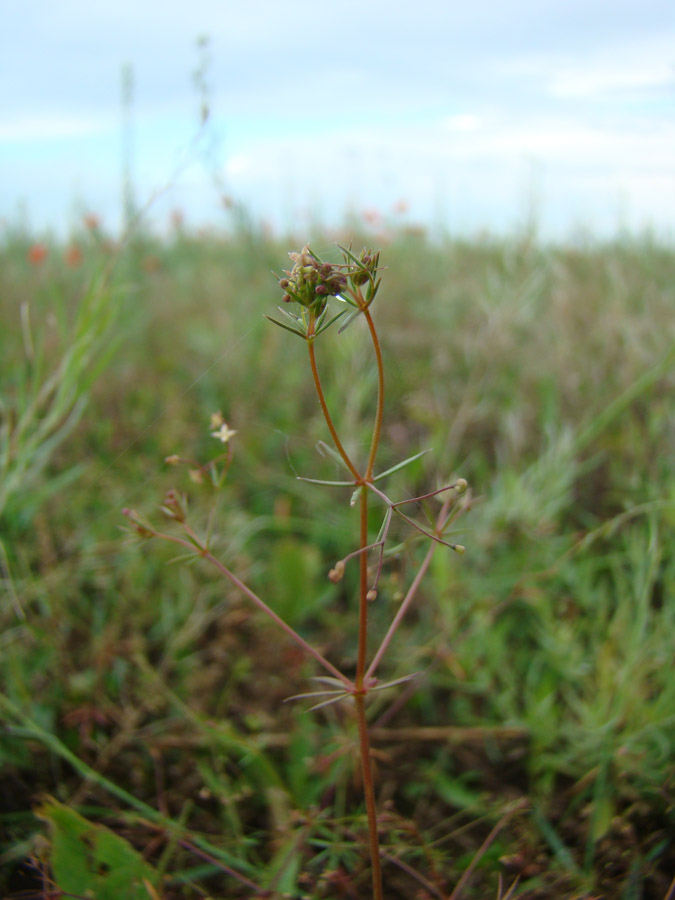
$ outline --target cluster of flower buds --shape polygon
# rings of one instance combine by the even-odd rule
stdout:
[[[367,250],[364,248],[360,253],[358,257],[350,254],[353,267],[350,276],[350,281],[357,286],[361,286],[372,280],[378,268],[379,263],[380,251]]]
[[[283,302],[297,301],[304,308],[322,311],[329,296],[339,295],[347,286],[347,279],[341,270],[341,266],[320,261],[312,252],[306,244],[302,251],[289,253],[290,259],[294,264],[292,270],[287,270],[278,283],[284,292]]]
[[[323,262],[306,244],[301,251],[288,253],[294,265],[291,270],[286,270],[279,280],[284,303],[297,302],[302,308],[300,316],[282,307],[278,307],[290,324],[282,322],[270,316],[265,316],[275,324],[307,340],[312,341],[339,320],[343,319],[339,332],[343,331],[361,314],[368,310],[378,291],[381,279],[378,275],[380,252],[363,249],[357,256],[351,249],[338,245],[343,255],[343,263]],[[331,318],[327,318],[328,300],[332,295],[344,301],[344,307]]]
[[[162,506],[160,508],[163,514],[169,518],[181,523],[185,522],[187,515],[187,498],[174,489],[170,489],[165,494]]]

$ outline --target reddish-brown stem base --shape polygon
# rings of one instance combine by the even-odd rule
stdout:
[[[363,790],[367,812],[373,895],[373,900],[383,900],[382,880],[375,797],[370,754],[370,743],[365,712],[365,698],[363,694],[355,694],[354,699],[358,726]]]

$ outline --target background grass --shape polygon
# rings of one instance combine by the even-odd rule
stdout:
[[[5,482],[14,477],[2,510],[2,805],[4,894],[35,886],[30,856],[55,861],[35,804],[47,793],[130,840],[164,876],[161,897],[255,897],[256,889],[227,873],[232,868],[272,896],[368,897],[365,823],[355,777],[353,728],[340,706],[315,714],[282,700],[306,689],[313,667],[213,571],[174,563],[170,546],[126,541],[120,509],[126,505],[153,516],[167,487],[189,490],[194,517],[207,516],[209,495],[162,460],[171,453],[205,459],[215,454],[208,416],[218,409],[236,431],[234,464],[220,506],[217,550],[233,569],[339,665],[349,666],[355,653],[354,571],[338,586],[327,581],[327,570],[353,547],[355,523],[347,492],[301,483],[295,475],[335,478],[334,466],[314,448],[327,437],[300,342],[263,320],[280,299],[273,277],[298,239],[275,243],[248,229],[228,238],[178,233],[162,242],[145,235],[120,252],[94,227],[65,247],[45,241],[43,260],[26,233],[6,233],[0,251],[0,421]],[[380,470],[426,447],[432,452],[391,479],[390,495],[403,499],[463,475],[472,489],[454,537],[468,547],[464,557],[438,551],[410,618],[397,637],[380,675],[393,678],[420,670],[412,685],[378,695],[371,705],[388,898],[447,896],[473,859],[477,865],[463,897],[497,896],[497,874],[520,879],[516,897],[664,898],[675,869],[675,681],[672,664],[675,627],[675,418],[673,407],[675,252],[647,238],[579,247],[544,247],[528,235],[510,240],[439,241],[403,231],[383,238],[384,283],[374,312],[384,349],[388,396]],[[330,407],[356,455],[367,450],[375,380],[365,336],[358,325],[319,344],[319,361]],[[391,618],[425,548],[400,528],[372,614],[373,642]],[[330,257],[332,242],[320,234],[311,246]]]

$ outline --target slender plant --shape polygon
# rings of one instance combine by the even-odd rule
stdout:
[[[379,252],[363,250],[359,255],[342,246],[342,263],[323,262],[307,245],[299,252],[289,253],[293,265],[278,281],[283,292],[282,321],[268,316],[269,320],[304,341],[316,394],[334,447],[323,446],[348,474],[347,479],[335,482],[303,477],[304,482],[351,490],[351,505],[359,509],[359,536],[357,549],[338,561],[327,575],[333,583],[342,580],[348,562],[358,560],[358,641],[355,672],[349,675],[339,669],[281,617],[210,550],[214,521],[212,515],[203,534],[192,527],[187,520],[187,497],[172,488],[165,496],[162,511],[166,517],[179,525],[178,531],[164,532],[134,510],[123,510],[135,533],[144,538],[160,538],[208,561],[324,669],[325,674],[315,677],[319,689],[288,698],[314,700],[313,710],[350,698],[357,722],[362,786],[367,816],[373,900],[384,900],[376,803],[366,705],[368,695],[413,679],[416,673],[381,683],[375,675],[396,632],[411,605],[438,545],[462,554],[464,547],[444,539],[448,528],[466,506],[456,500],[466,491],[467,483],[461,478],[434,491],[400,501],[393,501],[379,486],[382,481],[424,454],[419,453],[376,475],[376,462],[382,431],[384,408],[384,369],[380,342],[371,310],[381,284]],[[331,415],[319,374],[316,351],[317,340],[335,325],[339,335],[358,318],[365,319],[377,371],[377,392],[369,449],[365,460],[358,460],[348,452]],[[431,542],[405,596],[372,658],[368,658],[368,613],[370,603],[376,598],[391,521],[395,514]],[[219,413],[211,416],[212,435],[228,447],[226,451],[203,466],[175,455],[167,458],[168,463],[188,463],[193,481],[209,478],[216,489],[222,488],[233,460],[231,438],[236,434]],[[402,507],[438,496],[443,501],[433,523],[425,528],[404,512]],[[369,503],[374,498],[385,506],[381,529],[373,541],[369,533]]]

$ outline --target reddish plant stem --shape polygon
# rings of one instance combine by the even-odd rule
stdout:
[[[383,417],[384,397],[384,370],[380,344],[374,324],[368,308],[363,311],[370,333],[377,365],[378,383],[377,404],[371,444],[364,481],[372,481],[374,465],[381,434]]]
[[[417,573],[388,630],[366,673],[366,678],[371,680],[393,637],[408,609],[431,562],[433,554],[437,547],[437,542],[433,540]],[[439,514],[434,532],[437,536],[442,533],[443,526],[446,520],[451,500],[446,500]]]
[[[359,736],[363,790],[367,813],[372,876],[373,900],[383,900],[383,891],[377,819],[369,736],[365,708],[364,678],[366,665],[368,622],[368,561],[366,549],[368,545],[368,503],[369,493],[365,485],[372,481],[374,464],[381,433],[383,414],[384,390],[383,364],[378,337],[368,309],[363,310],[369,329],[377,363],[378,379],[377,403],[371,443],[366,470],[362,480],[360,504],[360,566],[358,651],[355,681],[355,699]]]
[[[377,818],[370,752],[370,745],[367,722],[365,712],[365,695],[357,692],[354,696],[358,727],[363,789],[367,812],[373,896],[373,900],[383,900],[383,893]]]
[[[327,659],[291,627],[260,598],[215,557],[209,552],[204,552],[203,557],[211,562],[224,575],[248,597],[290,637],[335,677],[339,679],[349,691],[353,687],[352,682]]]
[[[290,626],[256,594],[205,547],[197,542],[196,538],[191,541],[167,533],[153,532],[155,536],[193,551],[216,567],[219,572],[223,575],[243,593],[282,630],[306,652],[310,655],[333,676],[341,681],[350,693],[355,685],[327,659]]]
[[[312,318],[308,332],[308,344],[310,364],[317,394],[327,426],[338,452],[361,488],[360,497],[360,542],[359,617],[357,662],[354,686],[354,696],[358,727],[363,790],[367,813],[373,896],[373,900],[383,900],[383,893],[376,806],[370,750],[370,743],[365,708],[364,678],[366,666],[368,623],[368,562],[366,549],[368,545],[368,491],[365,484],[372,482],[374,465],[382,427],[384,395],[383,363],[380,346],[374,324],[367,307],[361,306],[368,325],[377,363],[378,379],[377,403],[371,444],[365,474],[360,474],[342,445],[329,412],[319,377],[312,338],[314,323]]]
[[[365,670],[367,646],[368,606],[367,594],[368,590],[368,563],[367,552],[361,552],[359,560],[360,572],[359,595],[359,617],[357,661],[355,683],[357,690],[362,690]],[[360,497],[360,546],[363,551],[368,544],[368,490],[362,485]]]
[[[370,680],[374,675],[399,625],[408,609],[427,570],[431,561],[436,545],[432,543],[428,549],[427,553],[416,575],[387,632],[367,671],[367,678]]]
[[[314,347],[314,340],[311,336],[307,341],[311,369],[316,391],[324,418],[332,438],[339,453],[349,470],[357,481],[361,483],[361,477],[343,446],[337,433],[327,406],[316,363]],[[309,328],[313,330],[313,319]]]

